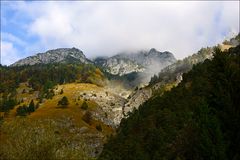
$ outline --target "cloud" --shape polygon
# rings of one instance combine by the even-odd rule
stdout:
[[[155,48],[161,51],[167,50],[174,53],[177,58],[183,58],[195,52],[202,47],[214,45],[222,41],[225,36],[230,32],[239,32],[239,2],[192,2],[190,1],[186,2],[182,1],[178,2],[154,1],[148,2],[144,1],[138,2],[127,1],[123,2],[93,2],[89,1],[81,2],[52,2],[19,2],[10,5],[18,15],[25,16],[30,20],[25,24],[26,36],[34,36],[38,38],[34,43],[35,48],[39,48],[35,52],[43,51],[49,49],[63,47],[77,47],[82,50],[89,57],[108,55],[112,55],[124,51],[133,51],[145,49]]]
[[[8,65],[9,65],[13,62],[17,61],[20,57],[18,56],[18,52],[16,48],[14,48],[12,43],[3,41],[1,41],[1,64]]]
[[[24,46],[25,46],[28,44],[21,39],[17,37],[10,33],[3,32],[2,34],[1,32],[1,36],[3,40],[9,41],[17,45]]]

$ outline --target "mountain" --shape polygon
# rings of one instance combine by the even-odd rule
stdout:
[[[72,62],[88,64],[92,62],[86,58],[82,51],[76,48],[60,48],[58,49],[50,50],[44,53],[39,53],[33,56],[28,57],[24,59],[22,59],[12,64],[11,66],[15,66],[30,65],[39,64],[58,63],[72,63]]]
[[[222,51],[226,51],[230,48],[236,47],[236,46],[240,44],[240,35],[239,33],[236,37],[232,38],[228,41],[224,41],[222,44],[218,44],[217,46],[202,48],[196,53],[183,59],[184,60],[179,60],[172,64],[166,67],[159,72],[157,76],[153,77],[152,78],[150,82],[149,81],[151,87],[155,90],[158,90],[161,85],[168,83],[178,83],[181,81],[182,77],[183,74],[186,73],[191,70],[193,66],[199,63],[203,63],[206,59],[211,59],[215,56],[213,55],[214,51],[214,47],[215,49],[216,47],[222,50]]]
[[[134,72],[142,72],[144,71],[144,67],[140,65],[134,61],[131,60],[125,57],[120,57],[117,55],[118,56],[111,57],[107,59],[102,59],[98,58],[95,60],[95,64],[100,66],[105,69],[105,71],[114,75],[118,75],[120,76]]]
[[[123,116],[122,111],[122,106],[126,103],[126,99],[118,95],[120,92],[116,91],[117,86],[110,88],[106,87],[106,79],[101,70],[92,64],[66,63],[51,63],[47,64],[43,64],[16,66],[12,67],[6,66],[0,66],[1,79],[0,84],[0,139],[8,135],[7,141],[1,141],[0,146],[5,146],[0,148],[0,159],[36,159],[36,153],[42,148],[40,157],[52,159],[86,159],[83,157],[96,157],[101,151],[106,137],[114,133],[116,126],[118,126]],[[44,153],[57,149],[60,154],[54,152],[49,155]],[[65,98],[65,105],[60,101]],[[17,148],[11,147],[13,142]],[[12,131],[8,128],[14,128]],[[39,141],[36,144],[35,140]]]
[[[148,160],[159,159],[188,160],[192,159],[197,160],[208,159],[231,160],[240,158],[239,152],[240,144],[240,129],[239,125],[240,121],[239,90],[240,70],[239,66],[240,58],[240,45],[235,48],[231,48],[227,51],[222,51],[218,48],[214,50],[213,58],[197,64],[187,73],[183,74],[183,79],[178,85],[162,95],[158,94],[152,97],[136,110],[129,114],[128,118],[122,120],[115,137],[111,137],[105,146],[98,160],[112,159],[125,160],[123,159],[134,160]]]
[[[206,68],[198,69],[198,67],[214,61],[214,47],[208,47],[202,49],[197,53],[182,60],[176,60],[171,52],[160,52],[154,49],[132,53],[122,53],[109,57],[99,57],[91,61],[77,48],[63,48],[52,50],[32,56],[17,62],[11,66],[0,66],[1,79],[0,84],[0,134],[1,144],[0,154],[3,159],[35,159],[36,156],[51,159],[89,159],[98,157],[102,151],[104,143],[108,142],[102,154],[105,159],[116,159],[114,158],[106,158],[106,152],[118,156],[122,154],[127,155],[123,159],[156,159],[161,159],[158,154],[167,159],[196,159],[189,157],[185,158],[180,152],[178,158],[172,156],[172,150],[175,154],[185,146],[191,149],[196,143],[185,143],[184,135],[198,138],[198,133],[204,137],[205,135],[196,131],[197,135],[191,135],[191,125],[196,121],[185,121],[185,118],[197,117],[199,115],[190,107],[198,104],[193,101],[200,99],[190,97],[198,94],[202,96],[210,96],[210,98],[218,98],[213,102],[221,105],[222,100],[231,100],[228,96],[238,90],[236,81],[231,79],[238,75],[237,65],[239,61],[232,61],[232,56],[215,61],[216,65],[210,65]],[[230,40],[227,45],[217,46],[223,50],[228,49],[236,42]],[[206,92],[211,86],[219,89],[216,93]],[[231,127],[231,122],[239,124],[234,118],[234,113],[232,118],[227,124]],[[176,86],[186,86],[184,90],[176,89]],[[212,134],[218,138],[218,132],[210,130]],[[171,138],[181,136],[172,144]],[[222,81],[227,83],[223,85],[227,90],[220,88]],[[116,137],[116,141],[112,141],[112,138],[108,141],[108,137]],[[227,82],[223,75],[230,76]],[[188,151],[194,154],[197,149]],[[233,128],[225,128],[226,131],[233,130]],[[209,148],[216,148],[211,143]],[[220,76],[212,79],[215,74]],[[211,80],[211,85],[208,85],[208,80]],[[170,157],[166,157],[163,153],[170,155]],[[225,111],[218,115],[225,115]],[[128,152],[133,153],[133,158]],[[202,126],[202,122],[196,125]],[[195,88],[193,93],[191,87]],[[223,71],[223,74],[216,74]],[[228,89],[233,91],[228,93]],[[168,98],[163,98],[169,94]],[[229,101],[229,106],[233,103]],[[227,106],[227,102],[222,103]],[[237,124],[232,126],[237,128]],[[201,143],[201,139],[196,144]],[[159,145],[164,146],[159,149]],[[211,159],[207,157],[201,159]],[[181,127],[185,128],[179,131]],[[123,145],[121,141],[128,146]],[[157,148],[160,152],[156,152]]]
[[[218,44],[217,46],[202,48],[196,53],[183,59],[184,60],[179,60],[172,64],[164,68],[157,74],[156,74],[150,78],[152,79],[148,81],[150,83],[145,87],[141,87],[137,89],[129,95],[128,103],[126,103],[123,109],[124,114],[127,115],[127,113],[133,111],[134,107],[136,109],[142,104],[150,98],[154,96],[161,95],[166,91],[170,90],[173,87],[178,85],[182,80],[182,78],[183,74],[189,72],[193,67],[195,65],[199,63],[203,63],[207,59],[211,60],[213,58],[214,48],[218,48],[222,50],[222,51],[226,51],[230,48],[235,47],[240,44],[240,34],[236,35],[238,36],[232,38],[228,41],[224,41],[222,44]]]
[[[192,69],[193,65],[203,62],[204,60],[213,58],[213,47],[206,47],[208,48],[203,48],[197,52],[197,53],[187,57],[185,59],[176,61],[175,63],[169,65],[164,68],[159,72],[158,73],[152,74],[151,81],[149,77],[148,83],[149,81],[149,83],[146,87],[138,88],[133,92],[131,94],[129,97],[128,103],[125,104],[123,111],[126,116],[128,112],[132,112],[134,108],[138,109],[138,107],[150,98],[155,95],[162,94],[163,91],[167,90],[181,82],[183,73],[186,73]]]
[[[103,67],[105,71],[110,73],[114,75],[120,75],[120,76],[135,72],[146,72],[150,74],[158,73],[161,69],[175,62],[176,60],[173,54],[169,52],[160,52],[153,48],[149,50],[151,51],[142,51],[135,53],[121,53],[114,56],[108,58],[104,57],[100,57],[95,59],[94,62],[96,65]]]

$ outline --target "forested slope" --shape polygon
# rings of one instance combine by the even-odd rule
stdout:
[[[132,113],[127,119],[123,119],[119,128],[117,136],[111,138],[105,146],[103,151],[99,159],[117,159],[158,160],[165,159],[174,160],[195,160],[216,159],[221,160],[231,159],[235,160],[240,159],[240,108],[239,103],[240,83],[240,45],[235,48],[232,48],[228,51],[222,52],[218,49],[215,50],[214,58],[211,60],[206,60],[202,63],[195,65],[191,71],[183,75],[183,79],[181,83],[170,91],[161,96],[155,96],[149,100]]]
[[[0,66],[0,74],[1,78],[0,87],[0,111],[5,112],[13,108],[16,104],[22,101],[16,98],[17,94],[17,89],[21,83],[27,82],[28,87],[32,88],[32,91],[39,91],[38,95],[39,99],[51,97],[52,91],[51,89],[56,85],[59,84],[76,82],[83,83],[91,83],[99,85],[104,85],[105,78],[103,74],[98,68],[93,65],[89,64],[63,64],[57,63],[53,64],[41,64],[30,66],[8,67],[4,66]]]

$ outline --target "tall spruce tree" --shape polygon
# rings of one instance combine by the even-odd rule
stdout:
[[[35,111],[35,105],[32,99],[28,107],[29,114],[30,113]]]

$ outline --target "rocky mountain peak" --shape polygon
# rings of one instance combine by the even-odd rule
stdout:
[[[112,74],[121,76],[127,74],[135,72],[149,72],[149,71],[154,74],[156,72],[158,72],[163,68],[175,62],[176,60],[173,54],[169,52],[161,52],[157,51],[154,47],[148,51],[141,51],[133,53],[123,53],[107,58],[102,59],[100,58],[96,58],[94,62],[99,65],[103,67],[106,71]]]
[[[148,53],[150,54],[158,52],[155,48],[151,48],[149,52]]]
[[[11,65],[12,66],[33,65],[35,64],[39,64],[58,63],[70,63],[74,62],[79,63],[91,63],[91,61],[86,58],[86,57],[81,50],[78,49],[73,47],[74,48],[60,48],[51,50],[47,50],[49,51],[43,53],[39,53],[33,56],[28,57],[20,60]]]

